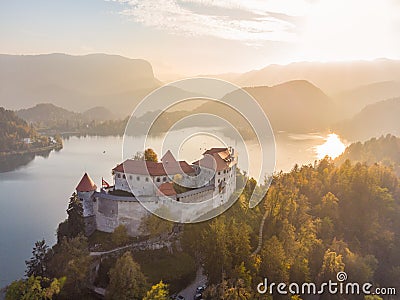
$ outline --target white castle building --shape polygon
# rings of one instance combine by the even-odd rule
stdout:
[[[177,202],[202,204],[209,203],[201,207],[201,213],[203,214],[226,203],[234,192],[236,187],[237,156],[233,148],[213,148],[203,152],[203,158],[189,165],[186,161],[177,161],[170,151],[166,152],[160,162],[155,162],[129,159],[118,165],[112,170],[113,178],[113,185],[107,188],[102,188],[98,192],[96,185],[86,172],[76,188],[77,194],[83,205],[83,211],[86,227],[86,234],[90,235],[96,230],[107,232],[113,232],[115,228],[122,224],[126,227],[130,236],[137,236],[147,234],[141,231],[140,225],[143,219],[149,212],[142,204],[145,200],[147,208],[151,207],[155,209],[161,205],[172,205]],[[183,186],[187,186],[184,181],[190,180],[197,187],[186,189],[179,189],[172,181],[179,177]],[[187,212],[186,217],[195,218],[200,216],[196,210]],[[183,218],[182,222],[188,221]]]

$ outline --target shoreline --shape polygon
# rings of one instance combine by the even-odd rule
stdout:
[[[24,150],[22,151],[2,152],[0,152],[0,160],[3,159],[15,156],[21,156],[30,154],[34,154],[35,155],[54,150],[61,150],[63,147],[64,146],[60,143],[56,144],[50,145],[49,146],[31,149]]]

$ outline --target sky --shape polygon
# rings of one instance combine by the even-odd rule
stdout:
[[[400,0],[186,0],[0,0],[0,54],[25,54],[64,53],[78,55],[93,53],[106,53],[146,59],[153,65],[155,73],[159,78],[249,71],[262,68],[270,64],[285,64],[298,61],[334,61],[385,58],[400,59]]]

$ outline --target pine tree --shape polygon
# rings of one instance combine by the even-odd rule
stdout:
[[[34,247],[32,251],[32,256],[29,261],[25,261],[27,267],[26,274],[27,277],[35,276],[39,276],[43,277],[47,275],[47,256],[49,249],[49,248],[46,244],[45,240],[44,239],[36,242]]]

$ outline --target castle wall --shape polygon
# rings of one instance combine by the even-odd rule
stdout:
[[[120,190],[131,192],[135,195],[139,196],[154,195],[155,191],[154,193],[153,177],[145,175],[126,174],[118,172],[116,172],[114,176],[115,184],[115,189]],[[160,177],[160,182],[161,183],[157,184],[157,178],[154,178],[156,185],[162,184],[164,178]]]
[[[96,229],[96,217],[95,215],[91,215],[93,216],[84,217],[85,231],[85,235],[87,236],[91,236],[89,235],[93,234]]]
[[[85,217],[92,216],[96,213],[94,213],[94,208],[92,198],[94,191],[91,191],[87,192],[77,192],[77,195],[80,200],[81,200],[83,208],[83,216]]]
[[[127,228],[128,234],[132,236],[138,236],[143,234],[140,229],[141,223],[144,217],[150,214],[139,202],[130,202],[118,201],[118,224],[123,225]]]
[[[96,226],[97,230],[107,232],[113,232],[118,225],[118,201],[106,199],[100,197],[96,197],[97,199],[96,204],[96,208],[97,208],[95,212],[96,216]]]

